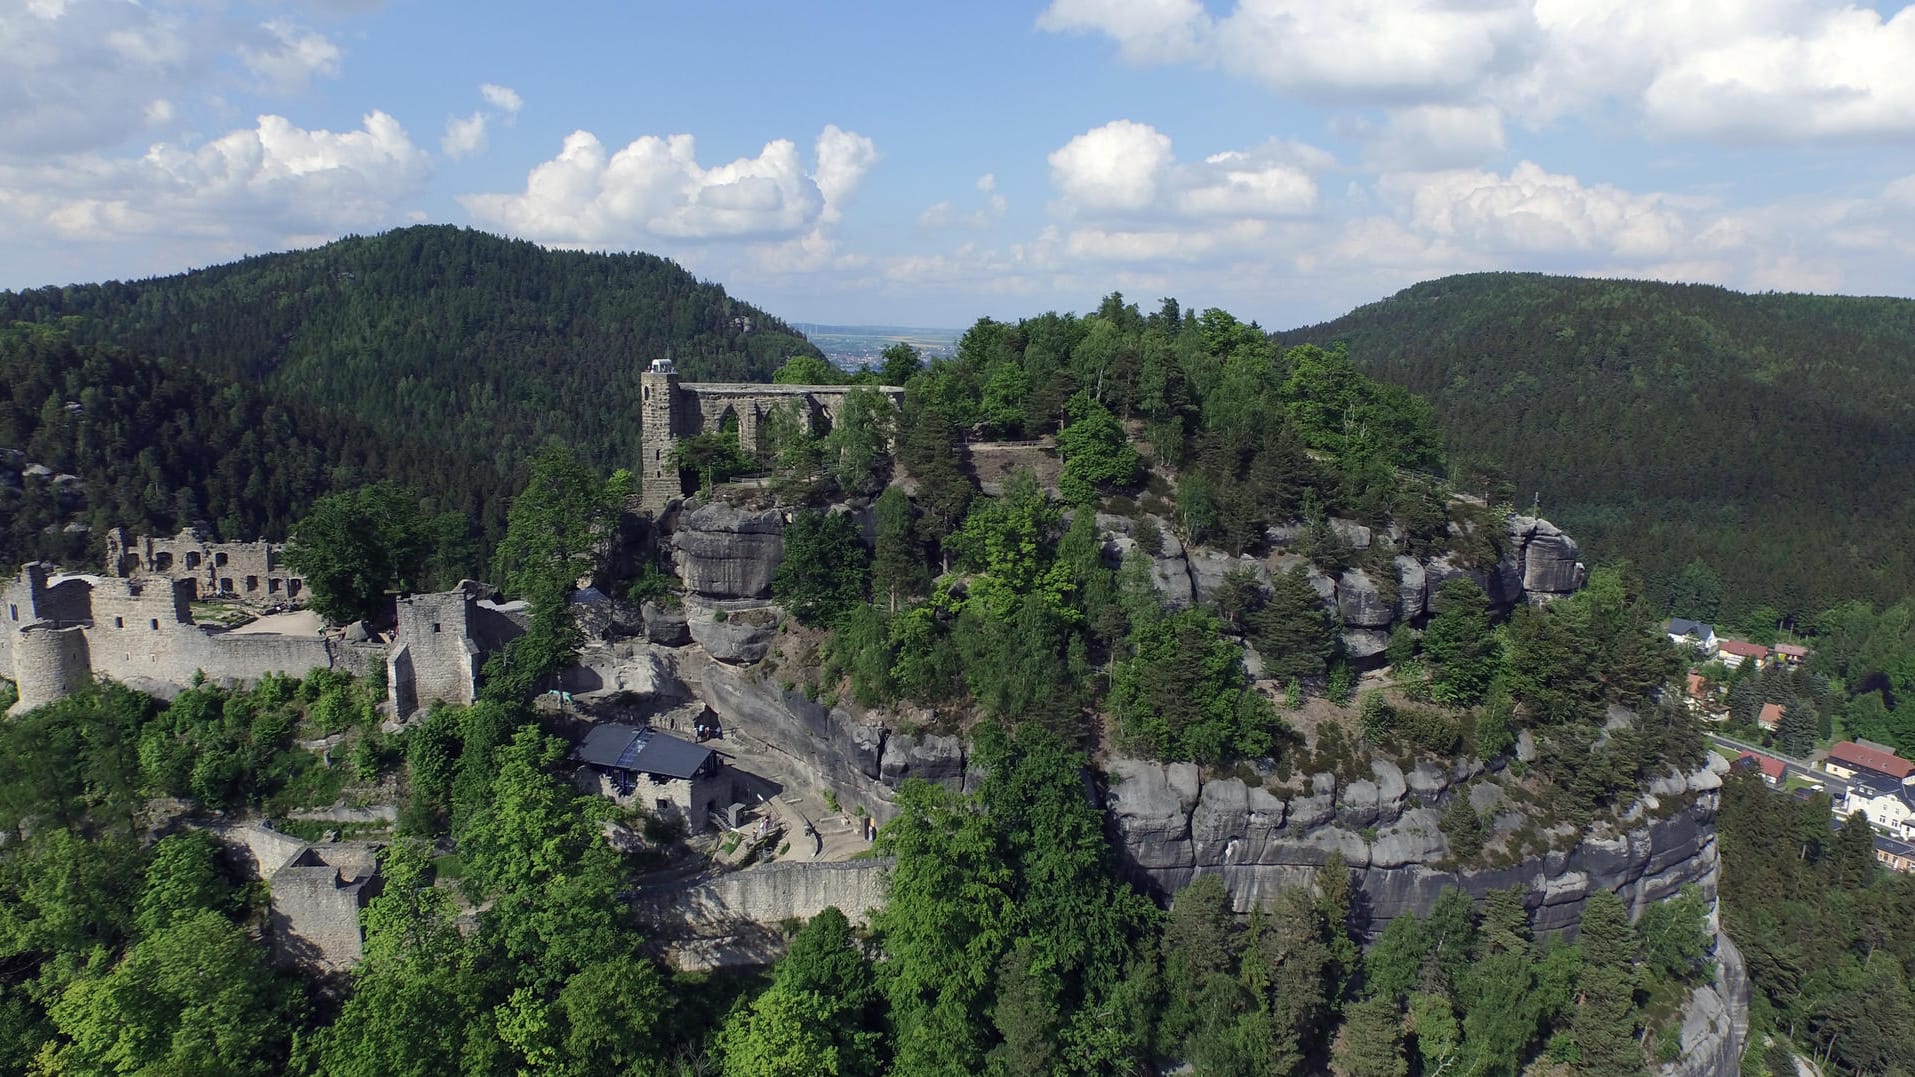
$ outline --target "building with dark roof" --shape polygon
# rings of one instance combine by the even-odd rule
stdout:
[[[731,777],[715,751],[655,729],[614,723],[596,723],[572,754],[580,763],[581,784],[622,804],[638,804],[666,820],[684,823],[692,831],[703,829],[710,815],[733,802]]]
[[[1706,655],[1711,655],[1715,653],[1718,641],[1712,625],[1681,618],[1672,618],[1666,623],[1665,632],[1673,643],[1692,647]]]
[[[1891,870],[1901,873],[1908,873],[1915,870],[1915,844],[1878,834],[1874,836],[1874,849],[1877,860]]]
[[[1915,789],[1901,781],[1861,771],[1850,781],[1839,812],[1852,817],[1860,813],[1877,829],[1904,840],[1915,840]]]

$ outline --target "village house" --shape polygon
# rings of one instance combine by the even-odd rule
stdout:
[[[1672,643],[1692,648],[1706,657],[1715,655],[1719,643],[1712,625],[1679,618],[1672,618],[1666,624],[1665,631]]]
[[[684,824],[692,833],[705,829],[712,814],[724,810],[734,799],[731,778],[714,751],[655,729],[607,722],[595,724],[572,755],[582,764],[578,783],[623,805],[636,804],[655,813],[660,819]]]
[[[1757,716],[1757,724],[1766,731],[1773,732],[1778,730],[1783,710],[1782,705],[1772,702],[1762,704]]]
[[[1716,653],[1723,665],[1732,669],[1738,668],[1747,663],[1751,663],[1754,669],[1762,669],[1770,659],[1769,647],[1740,640],[1724,639],[1717,642]]]
[[[1915,870],[1915,844],[1878,834],[1874,838],[1874,847],[1876,859],[1890,870],[1900,873],[1908,873]]]
[[[1808,648],[1795,644],[1781,643],[1775,645],[1772,649],[1774,660],[1780,663],[1792,666],[1799,666],[1805,662],[1809,654]]]
[[[1863,771],[1851,780],[1839,811],[1852,819],[1858,813],[1877,829],[1905,841],[1915,840],[1915,790],[1910,790],[1915,780],[1899,781]]]
[[[1850,780],[1865,776],[1884,778],[1900,783],[1915,775],[1915,764],[1896,756],[1892,750],[1886,746],[1866,741],[1843,741],[1832,746],[1823,765],[1828,772],[1837,777]]]
[[[1735,764],[1739,769],[1756,771],[1760,773],[1765,784],[1776,788],[1784,781],[1786,773],[1786,765],[1780,760],[1769,756],[1751,752],[1743,752]]]

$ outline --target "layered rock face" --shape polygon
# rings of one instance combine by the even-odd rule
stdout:
[[[1505,611],[1519,604],[1541,605],[1580,589],[1586,577],[1576,542],[1547,521],[1523,516],[1511,516],[1502,559],[1494,565],[1465,569],[1450,555],[1423,560],[1397,554],[1391,579],[1378,579],[1365,569],[1353,568],[1331,577],[1289,551],[1302,531],[1300,527],[1271,528],[1267,537],[1273,553],[1263,560],[1204,548],[1187,548],[1170,534],[1167,523],[1150,517],[1160,536],[1157,554],[1151,554],[1153,583],[1168,604],[1179,607],[1208,601],[1231,570],[1248,570],[1267,584],[1272,575],[1302,564],[1325,606],[1339,615],[1346,655],[1358,663],[1376,660],[1386,650],[1392,628],[1401,622],[1421,625],[1430,613],[1430,599],[1445,580],[1461,576],[1473,579],[1488,595],[1493,606]],[[1107,560],[1116,565],[1137,546],[1137,520],[1100,513],[1096,522],[1110,536],[1105,549]],[[1330,526],[1353,550],[1368,550],[1376,539],[1370,529],[1348,520],[1333,519]]]
[[[673,539],[675,565],[689,592],[717,598],[763,598],[770,594],[772,576],[783,555],[783,515],[775,510],[746,511],[724,503],[706,504],[680,516]]]
[[[704,700],[722,720],[728,736],[745,736],[787,756],[820,786],[832,789],[841,804],[863,806],[881,825],[896,817],[895,791],[908,778],[917,777],[955,789],[964,789],[970,776],[964,744],[959,737],[896,732],[876,722],[859,720],[842,708],[828,708],[797,692],[784,690],[761,675],[713,662],[705,671],[702,683]]]
[[[1447,770],[1422,762],[1407,775],[1389,761],[1375,762],[1371,778],[1341,783],[1331,774],[1313,775],[1307,791],[1284,798],[1233,778],[1202,781],[1196,766],[1120,759],[1109,763],[1108,805],[1125,869],[1138,882],[1163,894],[1172,894],[1200,874],[1220,875],[1238,911],[1246,912],[1287,886],[1308,885],[1333,852],[1340,852],[1354,872],[1372,935],[1398,915],[1426,911],[1445,887],[1458,887],[1476,898],[1517,884],[1526,888],[1534,927],[1540,933],[1576,927],[1585,896],[1598,888],[1618,892],[1635,912],[1694,883],[1713,901],[1718,870],[1714,822],[1724,764],[1715,758],[1707,768],[1661,780],[1631,811],[1625,828],[1588,834],[1573,845],[1513,867],[1446,870],[1447,843],[1438,826],[1441,806],[1481,770],[1474,762]],[[1473,785],[1468,794],[1481,809],[1502,799],[1493,778]],[[1514,829],[1521,819],[1508,812],[1497,820],[1498,830]]]

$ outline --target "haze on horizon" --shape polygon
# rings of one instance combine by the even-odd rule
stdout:
[[[0,17],[0,288],[149,276],[421,221],[467,225],[563,247],[659,252],[786,319],[845,325],[965,326],[978,316],[1089,308],[1114,289],[1148,306],[1166,294],[1284,328],[1321,320],[1429,277],[1466,270],[1505,269],[1711,282],[1746,289],[1915,295],[1915,167],[1904,152],[1915,126],[1915,7],[1810,0],[1642,5],[1615,0],[1371,0],[1328,6],[1295,0],[1088,0],[855,10],[755,2],[610,12],[321,0],[299,3],[88,0],[21,0]]]

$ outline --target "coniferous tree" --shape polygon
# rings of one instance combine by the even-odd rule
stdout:
[[[1334,624],[1319,595],[1310,582],[1307,569],[1296,565],[1287,572],[1273,575],[1268,596],[1261,607],[1248,616],[1248,620],[1266,675],[1280,680],[1321,675],[1335,649],[1337,641]]]
[[[1645,1071],[1643,1052],[1635,1036],[1634,962],[1638,940],[1621,899],[1611,892],[1598,889],[1585,900],[1578,941],[1583,961],[1577,984],[1577,999],[1571,1017],[1570,1037],[1579,1051],[1579,1070],[1595,1077],[1623,1077]]]

